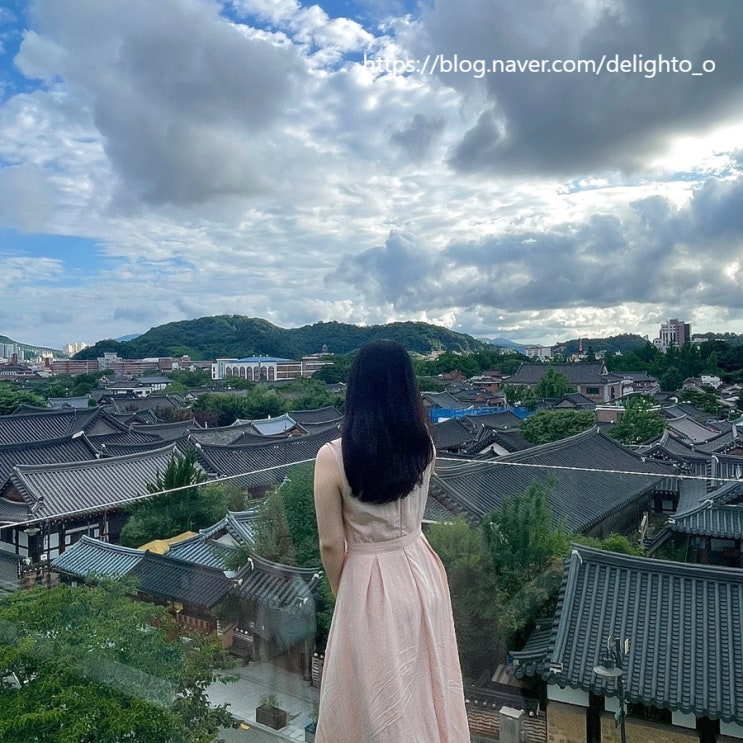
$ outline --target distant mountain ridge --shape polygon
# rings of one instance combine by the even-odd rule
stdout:
[[[155,327],[130,341],[102,340],[78,353],[75,358],[90,359],[99,357],[106,351],[113,351],[125,358],[189,355],[192,360],[268,355],[295,359],[307,354],[318,353],[326,346],[329,352],[339,354],[352,352],[366,342],[382,338],[399,341],[411,352],[426,354],[439,350],[470,352],[486,348],[486,344],[471,336],[422,322],[400,322],[383,325],[361,326],[336,322],[321,322],[297,328],[287,329],[281,328],[263,319],[234,315],[220,315],[170,323]]]

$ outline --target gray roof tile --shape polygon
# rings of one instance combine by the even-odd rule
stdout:
[[[608,690],[593,672],[608,637],[630,639],[630,650],[623,662],[626,697],[629,701],[743,725],[743,639],[740,631],[743,621],[743,570],[697,565],[626,556],[576,545],[567,563],[548,651],[541,664],[526,664],[550,682],[614,696],[613,684]]]
[[[496,508],[506,497],[519,495],[535,480],[543,482],[549,491],[548,502],[554,516],[575,531],[585,531],[648,491],[665,476],[676,473],[671,466],[651,460],[645,461],[628,449],[595,429],[553,443],[537,446],[492,460],[439,459],[432,480],[434,491],[457,505],[471,518],[477,520]]]
[[[9,477],[14,466],[20,465],[51,464],[55,463],[92,460],[98,457],[98,451],[84,434],[74,434],[49,440],[0,445],[0,486],[6,482]]]
[[[120,577],[126,574],[141,561],[145,553],[143,551],[112,544],[84,535],[78,542],[68,548],[58,557],[51,561],[53,569],[80,578],[85,578],[95,576]]]
[[[149,452],[121,457],[104,458],[92,461],[60,464],[15,467],[9,480],[0,491],[0,521],[18,521],[18,503],[13,503],[9,496],[20,495],[25,505],[26,515],[21,520],[40,520],[63,517],[73,514],[95,512],[122,505],[135,497],[144,495],[148,492],[147,485],[154,482],[158,474],[166,470],[175,446],[171,445]]]
[[[743,504],[729,505],[718,505],[712,502],[706,502],[694,510],[679,514],[668,520],[668,526],[673,531],[696,535],[701,535],[724,539],[743,539]]]

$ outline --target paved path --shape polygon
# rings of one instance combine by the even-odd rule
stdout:
[[[245,723],[249,729],[225,731],[219,735],[229,743],[273,743],[277,741],[304,741],[304,728],[310,720],[318,699],[318,691],[302,678],[301,674],[289,672],[269,662],[261,663],[252,662],[247,666],[239,666],[230,672],[240,677],[235,683],[225,684],[219,683],[213,684],[206,690],[212,704],[229,704],[229,709],[233,716]],[[287,711],[288,725],[279,731],[274,731],[255,722],[255,710],[265,694],[275,694],[281,708]]]

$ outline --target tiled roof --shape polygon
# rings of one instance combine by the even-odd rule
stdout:
[[[484,427],[477,439],[472,445],[467,448],[467,453],[473,455],[484,451],[493,444],[500,446],[508,452],[513,453],[525,450],[533,447],[533,444],[527,441],[521,434],[519,429],[504,430],[494,429],[488,427]]]
[[[697,446],[696,449],[701,452],[711,454],[722,453],[737,447],[743,446],[743,437],[737,426],[736,426],[725,432],[721,432],[717,437],[712,438]]]
[[[550,369],[556,373],[565,375],[570,385],[587,384],[604,385],[608,381],[601,375],[605,370],[604,362],[587,362],[560,364],[529,363],[523,362],[516,373],[507,379],[507,384],[521,384],[536,385]]]
[[[184,437],[192,430],[200,428],[197,422],[193,418],[188,420],[169,423],[145,424],[137,424],[131,427],[131,430],[140,434],[145,434],[158,437],[162,440],[170,441]]]
[[[120,577],[125,575],[141,561],[144,555],[143,551],[112,544],[84,535],[78,542],[68,548],[58,557],[52,560],[52,569],[77,577],[82,578],[93,576]]]
[[[469,428],[460,421],[455,419],[449,419],[433,426],[433,437],[436,448],[439,449],[458,448],[466,444],[474,441],[475,437],[470,428]]]
[[[273,436],[280,435],[297,428],[297,422],[292,419],[287,413],[273,418],[252,421],[252,427],[260,434],[264,436]]]
[[[427,498],[423,519],[424,522],[435,523],[449,523],[455,520],[456,514],[447,508],[433,497],[430,493]]]
[[[237,596],[254,598],[276,607],[282,607],[310,599],[312,595],[312,588],[317,585],[321,575],[321,567],[309,568],[292,567],[272,562],[258,556],[253,556],[248,566],[239,572],[243,582],[232,591]]]
[[[13,414],[0,416],[0,444],[40,441],[58,438],[82,431],[90,436],[106,433],[125,431],[126,427],[100,409],[77,410],[73,409],[55,410],[48,408],[35,408],[31,406],[19,406]]]
[[[596,409],[596,403],[578,392],[575,393],[569,393],[565,394],[555,403],[555,407],[569,407],[583,409]]]
[[[196,534],[188,539],[172,544],[167,554],[187,562],[206,566],[223,570],[227,569],[230,558],[238,554],[237,548],[210,538],[202,534]]]
[[[226,568],[230,557],[237,554],[239,547],[253,547],[254,541],[253,524],[258,510],[253,509],[248,511],[236,512],[229,512],[223,519],[192,537],[172,545],[169,554],[183,560],[222,569]]]
[[[103,450],[110,446],[145,446],[152,444],[163,446],[168,442],[156,435],[138,432],[137,427],[132,427],[125,431],[97,436],[93,439],[93,443],[100,449]]]
[[[70,436],[66,436],[45,441],[28,442],[0,445],[0,487],[7,481],[14,466],[19,465],[51,464],[56,463],[91,460],[99,457],[96,449],[84,434],[74,434]]]
[[[448,410],[454,410],[463,409],[467,406],[455,397],[447,392],[422,392],[422,397],[429,402],[432,406]]]
[[[499,506],[506,497],[520,495],[535,480],[544,483],[549,492],[548,502],[554,517],[576,531],[585,531],[645,493],[666,474],[675,473],[672,467],[652,460],[644,461],[628,449],[594,428],[572,437],[487,461],[439,458],[432,480],[432,487],[445,498],[449,498],[472,518],[479,519]]]
[[[52,397],[48,398],[49,406],[56,409],[64,408],[87,409],[90,398],[90,395],[81,395],[83,396],[60,398]]]
[[[223,477],[230,476],[235,477],[238,484],[244,487],[270,487],[281,482],[287,472],[286,465],[313,459],[323,444],[339,437],[338,429],[333,428],[316,435],[308,435],[281,440],[264,442],[259,445],[239,446],[218,446],[200,445],[196,448],[198,460],[207,472]]]
[[[26,514],[20,520],[40,520],[63,517],[73,514],[95,512],[122,505],[133,498],[147,494],[147,484],[155,482],[158,473],[164,472],[171,458],[174,447],[170,445],[158,450],[130,456],[106,458],[85,462],[15,467],[8,482],[0,491],[0,521],[18,521],[18,507],[6,499],[14,489],[23,498]]]
[[[481,427],[486,426],[495,429],[518,429],[524,420],[510,411],[502,411],[473,416],[465,416],[465,420],[472,426]]]
[[[671,530],[688,534],[708,536],[723,539],[743,539],[743,504],[733,505],[717,505],[712,502],[707,502],[694,510],[679,514],[669,520],[668,525]]]
[[[172,601],[180,601],[208,608],[213,607],[233,586],[232,581],[225,576],[223,570],[200,565],[175,558],[169,554],[159,555],[147,552],[139,563],[132,568],[128,574],[138,578],[138,590],[142,593]]]
[[[677,517],[690,511],[694,511],[709,502],[718,505],[725,505],[743,501],[743,482],[727,482],[713,490],[708,490],[706,481],[701,479],[683,479],[681,483],[680,496],[676,512]]]
[[[613,696],[617,693],[596,677],[593,668],[599,664],[608,637],[630,640],[629,654],[623,659],[625,695],[628,701],[743,725],[743,647],[743,570],[632,557],[576,545],[566,567],[548,650],[542,663],[525,664],[549,682]]]
[[[344,415],[332,406],[327,406],[322,408],[308,410],[290,411],[289,414],[293,420],[302,425],[313,425],[325,423],[334,423],[340,421]]]
[[[705,426],[686,416],[667,419],[666,424],[671,431],[695,444],[709,441],[720,436],[720,432],[715,429]]]
[[[168,443],[175,444],[180,451],[184,452],[188,450],[192,445],[187,437],[167,442],[161,439],[147,442],[137,443],[108,443],[101,446],[100,449],[101,456],[108,457],[117,457],[137,454],[155,450],[167,445]]]
[[[231,445],[247,430],[255,433],[250,422],[242,424],[201,429],[189,428],[189,434],[193,440],[205,445]]]

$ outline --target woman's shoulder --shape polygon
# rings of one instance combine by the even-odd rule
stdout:
[[[319,461],[326,459],[331,457],[337,461],[339,455],[342,451],[341,443],[341,439],[337,438],[323,444],[318,451],[316,458]]]

